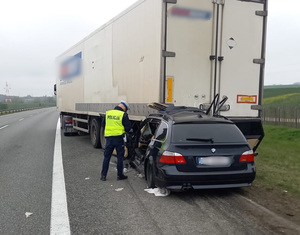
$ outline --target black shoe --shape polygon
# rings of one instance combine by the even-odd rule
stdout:
[[[105,176],[101,176],[100,180],[102,181],[106,181],[106,177]]]
[[[122,176],[118,176],[117,179],[118,180],[123,180],[129,178],[127,176],[123,175]]]

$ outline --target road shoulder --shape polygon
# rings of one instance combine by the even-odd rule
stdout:
[[[270,228],[273,232],[284,234],[300,234],[300,201],[297,197],[292,195],[288,192],[284,191],[281,192],[275,189],[265,187],[256,182],[252,186],[248,188],[239,189],[238,192],[242,197],[245,202],[245,209],[246,209],[257,218],[259,218],[259,222]]]

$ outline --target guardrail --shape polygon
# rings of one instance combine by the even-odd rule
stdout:
[[[0,110],[0,116],[2,115],[14,113],[19,112],[31,110],[38,109],[42,108],[40,107],[34,107],[30,108],[26,108],[12,109]]]

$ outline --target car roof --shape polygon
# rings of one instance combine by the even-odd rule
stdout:
[[[155,114],[151,114],[150,117],[156,117],[161,118],[167,121],[172,121],[174,125],[175,124],[184,123],[209,123],[207,124],[216,123],[225,123],[232,124],[234,123],[226,118],[226,117],[218,115],[219,116],[213,115],[215,116],[205,114],[204,112],[197,108],[192,107],[180,106],[171,106]]]

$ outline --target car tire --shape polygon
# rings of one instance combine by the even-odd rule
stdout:
[[[146,179],[148,188],[153,188],[155,187],[154,178],[154,171],[153,164],[149,161],[147,162],[146,171]]]

